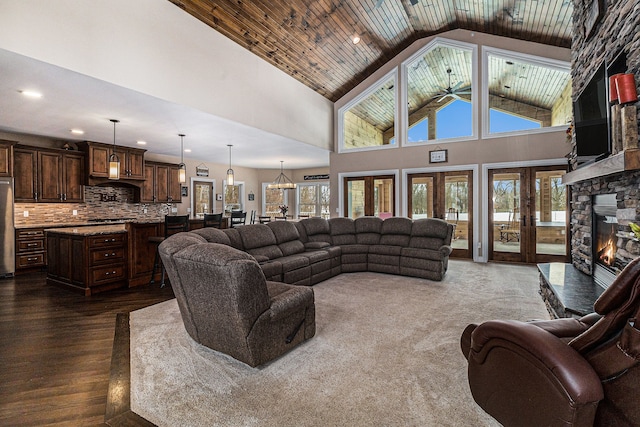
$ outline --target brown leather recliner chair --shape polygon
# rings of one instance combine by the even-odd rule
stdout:
[[[461,337],[461,349],[468,361],[468,380],[474,400],[489,414],[506,426],[640,426],[640,325],[636,320],[640,321],[640,258],[631,262],[594,304],[595,312],[579,319],[564,319],[524,322],[505,320],[495,320],[467,326]]]

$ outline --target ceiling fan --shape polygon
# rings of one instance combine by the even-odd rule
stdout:
[[[376,9],[380,7],[384,1],[385,0],[377,0],[377,2],[375,6]],[[419,0],[410,0],[411,5],[412,5],[416,6],[414,5],[418,4]]]
[[[468,86],[461,89],[462,81],[456,83],[452,88],[451,83],[451,73],[452,71],[449,67],[446,71],[448,75],[448,87],[442,90],[442,92],[437,94],[432,97],[432,99],[439,98],[437,102],[440,102],[449,96],[457,99],[461,99],[460,95],[466,95],[471,94],[470,88],[472,87]]]

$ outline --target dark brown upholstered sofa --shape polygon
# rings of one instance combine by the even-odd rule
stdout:
[[[224,233],[210,235],[210,240],[220,239],[217,243],[209,242],[203,237],[193,233],[179,233],[165,240],[159,247],[159,252],[173,288],[185,328],[190,336],[197,342],[212,349],[222,352],[253,367],[263,364],[281,355],[315,334],[315,310],[313,289],[305,287],[290,285],[279,282],[267,281],[257,261],[249,254],[231,247]]]
[[[640,406],[637,392],[640,379],[640,257],[628,264],[594,304],[595,312],[579,319],[567,318],[553,320],[524,322],[499,320],[488,321],[478,325],[469,325],[462,334],[461,341],[462,352],[468,360],[468,380],[474,399],[484,410],[506,426],[609,426],[628,427],[640,425]]]

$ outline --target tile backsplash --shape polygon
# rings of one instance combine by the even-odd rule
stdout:
[[[14,222],[16,226],[26,226],[38,224],[61,224],[83,222],[99,219],[116,218],[133,218],[143,220],[161,219],[171,211],[171,205],[164,203],[146,204],[133,202],[135,192],[134,188],[120,187],[85,186],[85,203],[15,203],[14,210]],[[28,212],[28,217],[24,216],[24,212]]]

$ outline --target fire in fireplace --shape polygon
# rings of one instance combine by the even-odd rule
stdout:
[[[620,269],[616,264],[617,240],[618,227],[617,214],[617,203],[616,194],[604,194],[594,196],[592,208],[593,208],[593,247],[594,261],[593,272],[594,280],[604,288],[608,287],[612,283]]]

